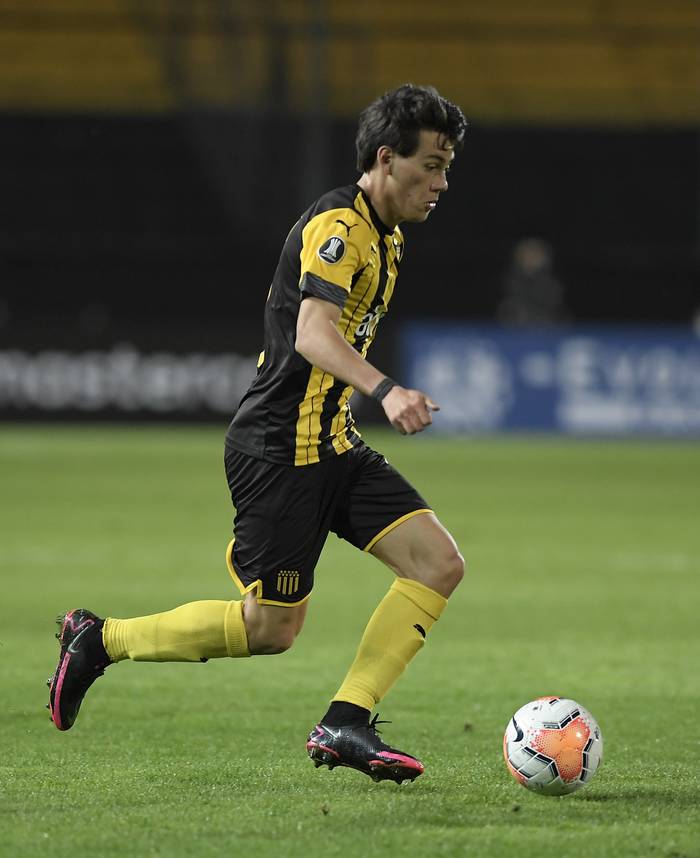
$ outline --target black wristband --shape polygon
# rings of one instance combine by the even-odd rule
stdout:
[[[397,384],[397,382],[385,376],[369,394],[371,398],[380,403],[381,403],[384,398]]]

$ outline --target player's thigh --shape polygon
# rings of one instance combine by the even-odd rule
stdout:
[[[351,465],[347,492],[337,506],[331,529],[343,538],[365,551],[373,554],[396,572],[399,576],[416,580],[448,597],[463,576],[463,560],[452,537],[437,519],[424,498],[382,455],[363,444],[347,454]]]
[[[462,579],[464,570],[464,561],[452,536],[432,512],[411,517],[402,522],[379,539],[371,548],[371,553],[392,569],[398,576],[417,581],[448,598]]]
[[[422,496],[383,456],[362,443],[343,456],[349,461],[347,487],[338,502],[330,529],[339,536],[365,552],[369,552],[377,541],[406,520],[431,512],[429,505]]]

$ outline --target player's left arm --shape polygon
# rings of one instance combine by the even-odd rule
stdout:
[[[337,327],[342,311],[336,304],[310,295],[302,300],[297,321],[296,338],[296,351],[309,362],[355,388],[365,395],[370,395],[387,376],[366,360],[343,338]],[[433,421],[430,412],[439,408],[425,393],[395,385],[380,401],[390,423],[402,434],[411,434],[421,431]]]

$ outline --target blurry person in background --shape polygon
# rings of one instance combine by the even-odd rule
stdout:
[[[526,238],[517,242],[513,250],[511,262],[503,277],[501,299],[497,309],[497,320],[503,324],[510,326],[546,326],[566,323],[570,318],[565,304],[563,283],[553,274],[553,255],[551,246],[541,238]]]
[[[700,304],[694,311],[691,320],[691,328],[695,335],[700,339]]]
[[[303,626],[314,582],[314,571],[329,531],[382,562],[397,576],[369,620],[355,658],[327,710],[308,736],[306,750],[317,766],[349,766],[377,780],[412,781],[425,769],[418,759],[383,742],[370,715],[419,650],[463,576],[464,562],[454,541],[420,493],[382,456],[361,441],[348,402],[354,390],[380,403],[391,426],[406,436],[427,429],[438,406],[422,391],[404,388],[365,359],[390,303],[405,250],[400,222],[425,223],[448,187],[447,174],[468,126],[462,111],[432,88],[407,84],[381,96],[362,112],[356,139],[358,181],[325,193],[300,216],[286,238],[265,304],[263,346],[256,375],[233,418],[226,437],[225,468],[236,516],[226,561],[242,599],[195,601],[156,615],[124,619],[100,617],[82,608],[59,617],[60,660],[49,682],[51,718],[60,730],[71,729],[86,691],[105,668],[118,661],[181,662],[278,654],[289,649]],[[276,737],[254,732],[245,741],[266,757],[274,758]],[[346,601],[332,609],[344,614],[352,603],[355,580],[348,579]],[[325,651],[309,653],[309,672],[325,662]],[[273,690],[283,725],[286,689]],[[435,284],[425,283],[426,297],[435,292]]]

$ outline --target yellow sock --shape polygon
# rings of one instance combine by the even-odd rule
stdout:
[[[382,699],[410,661],[424,644],[425,636],[446,606],[447,599],[419,582],[403,578],[397,578],[371,617],[361,641],[354,662],[333,700],[349,702],[371,711],[378,701]]]
[[[106,618],[103,630],[103,644],[113,662],[128,659],[139,661],[181,661],[196,662],[212,658],[250,656],[243,617],[241,601],[206,600],[189,603],[169,611],[149,616],[127,619]]]

